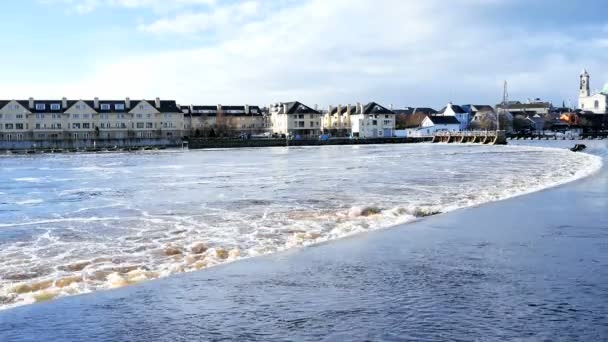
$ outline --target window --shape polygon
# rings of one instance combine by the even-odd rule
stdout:
[[[23,118],[23,114],[17,114],[16,117],[18,119],[22,119]],[[1,119],[1,114],[0,117]]]
[[[143,118],[143,114],[136,114],[136,117],[139,118]]]
[[[105,127],[105,123],[101,123],[100,126],[100,128],[104,129]]]
[[[57,129],[61,129],[62,128],[62,124],[61,123],[57,123],[56,126]]]
[[[391,123],[391,121],[389,120],[384,120],[384,125],[390,125]]]
[[[44,119],[44,114],[36,114],[36,118],[39,119]]]
[[[47,136],[43,133],[39,133],[41,134],[38,134],[38,137],[42,139],[43,139]]]
[[[150,129],[153,128],[153,123],[151,122],[147,122],[146,124],[146,128]]]
[[[377,124],[377,120],[373,120],[372,123],[372,125],[376,126]]]
[[[137,124],[137,128],[144,128],[144,123],[142,122],[138,122]]]
[[[172,115],[171,113],[165,113],[164,116],[166,119],[171,119]]]
[[[313,119],[314,117],[313,113],[312,115],[311,113],[309,116],[310,119]]]
[[[54,103],[50,105],[51,110],[60,110],[61,108],[60,104],[58,104]]]
[[[301,115],[298,115],[298,119],[304,119],[304,115],[303,114],[299,114]]]
[[[36,104],[35,106],[36,110],[45,110],[46,108],[45,104]]]
[[[121,124],[120,122],[120,128],[126,129],[127,128],[126,123],[122,122]]]
[[[300,121],[299,123],[298,121],[298,127],[302,128],[305,127],[305,123],[304,121]]]
[[[151,118],[152,115],[151,114],[147,114],[146,116],[147,118]]]
[[[83,114],[83,119],[89,119],[90,115],[91,114]]]
[[[120,119],[124,119],[125,118],[125,114],[117,114],[117,118]]]
[[[6,124],[5,125],[5,129],[10,130],[8,129],[12,130],[14,127],[15,126],[11,123],[8,123]]]
[[[41,127],[40,123],[36,123],[35,125],[35,129],[40,129]]]
[[[123,104],[115,104],[115,110],[119,111],[119,110],[121,111],[125,109],[125,105]]]
[[[101,110],[110,110],[111,108],[110,104],[101,104]]]
[[[80,129],[80,123],[73,123],[72,126],[73,129]]]
[[[16,129],[21,130],[25,129],[24,128],[24,127],[23,123],[17,123],[16,125]]]
[[[312,121],[310,121],[310,127],[314,127],[314,122]]]
[[[599,102],[597,99],[594,103],[594,108],[597,109],[599,108]]]
[[[82,126],[83,129],[90,129],[90,123],[83,123]]]
[[[390,115],[385,115],[385,119],[386,117],[388,120],[389,116]]]
[[[73,118],[75,119],[79,119],[80,118],[80,114],[73,114]]]

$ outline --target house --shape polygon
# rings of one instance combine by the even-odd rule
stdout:
[[[464,130],[468,128],[470,120],[470,113],[460,106],[451,104],[453,103],[447,103],[449,104],[438,112],[437,116],[452,116],[456,118],[460,124],[460,130]]]
[[[65,98],[58,100],[37,100],[31,98],[24,100],[0,101],[0,140],[20,140],[43,141],[71,140],[110,139],[143,138],[153,139],[166,138],[180,138],[184,128],[183,114],[174,100],[162,100],[158,98],[150,101],[146,100],[132,101],[128,98],[124,100],[101,100],[97,98],[90,100],[69,100]]]
[[[355,106],[355,112],[350,116],[351,128],[351,136],[361,138],[392,137],[394,136],[395,126],[395,113],[392,111],[374,102],[370,102],[366,106],[359,103]]]
[[[286,102],[271,104],[269,111],[270,111],[271,127],[273,134],[281,135],[285,135],[293,137],[318,137],[321,133],[322,128],[321,123],[323,114],[319,111],[303,104],[297,101],[292,102]]]
[[[187,134],[194,136],[206,136],[210,135],[231,136],[238,136],[242,134],[257,134],[266,132],[269,128],[268,118],[262,111],[259,106],[242,105],[230,106],[219,105],[200,105],[182,106]]]
[[[432,116],[428,116],[422,121],[420,129],[418,131],[418,136],[429,136],[433,135],[438,132],[457,132],[461,131],[461,123],[455,116],[451,115],[436,115]]]
[[[351,117],[356,111],[356,106],[351,106],[350,104],[346,106],[338,105],[337,107],[329,106],[327,112],[323,114],[322,125],[323,133],[326,134],[337,137],[345,137],[350,135],[351,127]]]

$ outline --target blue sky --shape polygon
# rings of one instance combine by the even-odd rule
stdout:
[[[511,99],[543,98],[558,104],[569,100],[576,104],[578,73],[586,67],[592,75],[592,87],[600,90],[608,78],[608,4],[603,0],[585,1],[459,0],[151,0],[10,0],[3,3],[0,24],[4,46],[0,59],[4,72],[0,88],[1,98],[109,97],[154,98],[176,98],[180,103],[231,104],[246,103],[263,105],[277,101],[297,100],[322,106],[371,101],[398,106],[443,106],[446,102],[495,104],[501,97],[503,80],[508,79]]]

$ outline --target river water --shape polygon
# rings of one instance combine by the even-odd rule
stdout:
[[[567,150],[525,146],[420,145],[339,146],[331,147],[250,149],[93,154],[70,154],[0,157],[0,310],[66,296],[119,287],[180,273],[194,271],[237,260],[338,239],[355,234],[404,224],[424,217],[532,192],[590,175],[601,167],[601,159],[590,155],[572,153]]]

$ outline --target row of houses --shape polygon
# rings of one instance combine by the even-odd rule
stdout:
[[[393,137],[395,127],[395,113],[385,107],[374,102],[363,104],[330,107],[326,110],[319,110],[298,102],[275,103],[266,108],[247,105],[238,106],[206,105],[179,106],[175,100],[132,100],[128,98],[121,100],[102,100],[98,98],[91,100],[38,100],[30,98],[26,100],[0,100],[0,140],[9,141],[81,140],[126,139],[138,138],[151,139],[181,139],[188,136],[233,136],[255,134],[296,137],[317,137],[323,134],[335,136],[374,137]]]

